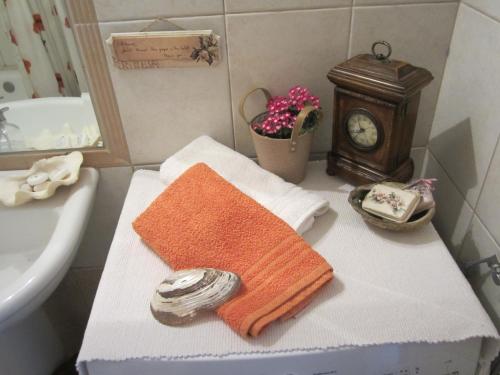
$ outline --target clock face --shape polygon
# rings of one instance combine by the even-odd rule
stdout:
[[[347,117],[346,127],[347,133],[353,145],[365,150],[369,149],[373,149],[379,144],[379,133],[378,128],[372,117],[360,112],[354,112]]]

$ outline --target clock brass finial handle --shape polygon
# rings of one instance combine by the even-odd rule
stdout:
[[[372,44],[372,53],[378,61],[379,60],[388,60],[390,56],[392,53],[392,48],[390,44],[388,42],[384,41],[377,41]],[[378,45],[382,45],[386,47],[388,52],[384,55],[383,53],[377,53],[376,50],[376,46]]]

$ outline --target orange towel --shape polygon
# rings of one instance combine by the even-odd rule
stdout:
[[[289,318],[305,307],[315,292],[333,277],[331,266],[317,253],[286,223],[229,183],[206,165],[201,163],[190,168],[159,195],[155,200],[133,223],[134,229],[153,250],[174,269],[209,267],[235,272],[241,277],[243,285],[238,295],[218,309],[218,314],[241,336],[256,336],[270,323],[279,318]]]

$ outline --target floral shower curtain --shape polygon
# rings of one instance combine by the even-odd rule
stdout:
[[[76,74],[65,39],[64,28],[71,28],[63,9],[58,9],[55,2],[57,1],[60,7],[62,3],[56,0],[3,0],[0,4],[0,24],[1,32],[6,34],[11,43],[11,50],[19,70],[23,76],[27,92],[31,92],[33,98],[42,97],[67,96],[80,96],[80,91]],[[65,14],[60,16],[59,12]]]

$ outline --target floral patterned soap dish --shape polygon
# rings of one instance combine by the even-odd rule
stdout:
[[[431,220],[435,213],[435,207],[433,206],[426,210],[415,213],[405,222],[399,222],[375,215],[363,209],[362,205],[365,198],[376,184],[361,185],[350,192],[348,200],[355,211],[359,213],[366,222],[383,229],[394,231],[412,231],[427,225]],[[402,183],[392,182],[384,182],[383,184],[390,187],[401,189],[408,186]]]

